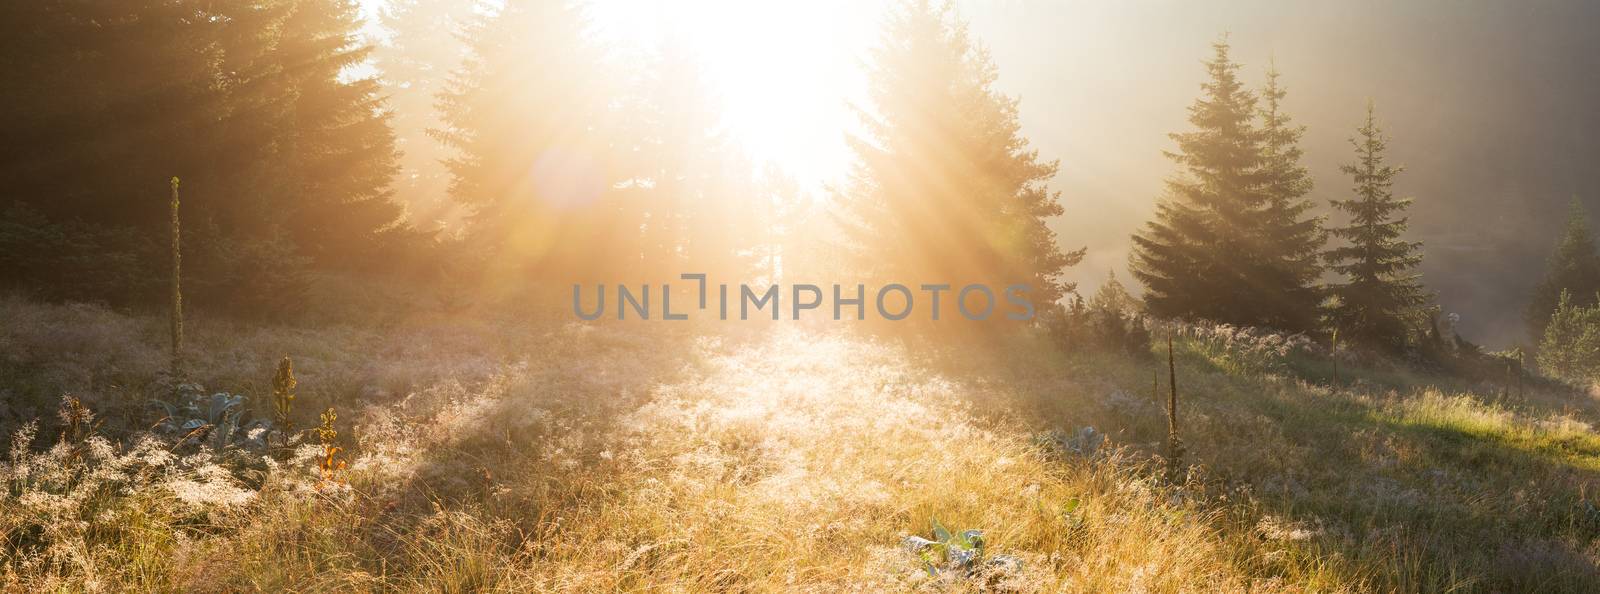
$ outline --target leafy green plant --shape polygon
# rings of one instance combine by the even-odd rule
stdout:
[[[914,535],[905,538],[901,544],[906,550],[918,556],[929,576],[937,576],[944,573],[972,574],[985,567],[1005,568],[1014,570],[1020,568],[1020,561],[1007,555],[986,556],[986,543],[981,530],[975,528],[952,533],[935,518],[931,520],[932,540]]]
[[[1073,497],[1064,502],[1060,509],[1060,516],[1069,534],[1077,534],[1086,528],[1087,521],[1082,510],[1082,502],[1079,498]]]
[[[156,424],[156,430],[179,437],[179,444],[203,444],[219,452],[234,447],[250,449],[266,449],[266,435],[273,429],[271,421],[264,419],[249,419],[249,411],[245,405],[246,395],[233,395],[221,392],[205,396],[192,392],[181,396],[176,403],[157,400],[152,404],[166,416]]]

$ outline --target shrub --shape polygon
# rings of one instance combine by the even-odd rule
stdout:
[[[0,211],[0,285],[23,288],[43,298],[100,301],[123,303],[155,295],[156,281],[165,277],[156,274],[147,256],[153,252],[154,244],[128,229],[75,223],[58,224],[50,221],[25,203],[17,202]]]
[[[94,571],[85,555],[112,555],[118,549],[104,545],[136,537],[124,531],[138,529],[138,522],[123,519],[145,517],[183,518],[206,514],[253,500],[257,493],[244,487],[230,469],[216,464],[210,456],[180,456],[173,453],[171,443],[152,434],[138,434],[125,446],[98,434],[93,414],[74,397],[62,400],[60,416],[64,426],[55,444],[37,451],[38,422],[30,423],[11,435],[9,453],[0,464],[0,557],[34,576],[69,575]],[[56,589],[34,584],[35,590]],[[16,576],[0,576],[1,583]]]
[[[1076,296],[1070,306],[1062,313],[1060,318],[1046,322],[1052,334],[1059,342],[1071,348],[1097,348],[1117,350],[1137,355],[1148,353],[1150,348],[1150,335],[1136,299],[1132,297],[1113,275],[1087,302]]]
[[[1600,376],[1600,305],[1586,306],[1574,304],[1569,293],[1563,292],[1542,338],[1537,357],[1537,363],[1543,372],[1557,378],[1578,383],[1588,383]]]

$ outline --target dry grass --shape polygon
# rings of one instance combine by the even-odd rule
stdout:
[[[317,473],[316,448],[264,465],[203,452],[162,459],[154,442],[95,440],[84,456],[44,435],[5,465],[0,527],[0,585],[15,591],[814,591],[1320,592],[1341,591],[1583,591],[1600,583],[1595,564],[1600,511],[1591,504],[1600,442],[1582,408],[1559,412],[1401,384],[1335,393],[1287,375],[1242,375],[1197,346],[1181,362],[1187,443],[1197,464],[1184,485],[1166,485],[1156,452],[1165,423],[1148,393],[1155,361],[1109,353],[1062,354],[1036,339],[1015,341],[984,355],[924,353],[844,334],[777,328],[715,338],[639,333],[636,327],[538,327],[420,320],[385,331],[231,328],[195,338],[202,368],[263,398],[277,355],[293,353],[307,411],[338,404],[349,465],[332,484]],[[0,304],[9,311],[68,324],[110,322],[93,331],[11,330],[4,343],[13,361],[67,357],[137,376],[148,322],[98,310],[55,310],[13,301]],[[932,574],[900,544],[909,535],[928,537],[933,519],[954,529],[983,529],[987,554],[1021,561]],[[1094,425],[1111,437],[1099,450],[1077,452],[1040,433]],[[16,386],[81,381],[48,365],[10,370]],[[104,373],[86,369],[91,389]]]

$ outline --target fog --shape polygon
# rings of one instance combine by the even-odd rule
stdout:
[[[1520,2],[1457,1],[1300,3],[1253,1],[1200,4],[1173,0],[1118,3],[1082,2],[963,2],[961,9],[1000,67],[1000,87],[1020,100],[1024,131],[1045,157],[1063,160],[1056,184],[1068,213],[1055,224],[1064,247],[1088,246],[1087,260],[1069,273],[1090,291],[1113,269],[1125,280],[1129,235],[1150,216],[1172,166],[1160,153],[1173,147],[1166,134],[1186,128],[1186,108],[1198,94],[1209,43],[1226,33],[1250,83],[1259,84],[1269,59],[1283,72],[1290,115],[1309,128],[1302,144],[1316,183],[1312,196],[1320,203],[1348,192],[1351,183],[1337,168],[1354,157],[1347,141],[1371,97],[1390,136],[1390,157],[1406,167],[1395,188],[1398,195],[1413,197],[1411,238],[1425,243],[1424,280],[1446,312],[1460,313],[1463,336],[1494,347],[1526,342],[1520,310],[1552,247],[1569,199],[1577,195],[1593,211],[1600,208],[1594,164],[1600,153],[1600,78],[1600,39],[1592,31],[1600,6],[1576,1]]]

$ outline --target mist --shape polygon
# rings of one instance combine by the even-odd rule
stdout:
[[[1423,280],[1445,312],[1460,314],[1459,332],[1466,338],[1495,348],[1528,343],[1521,315],[1529,290],[1542,273],[1568,202],[1576,196],[1593,212],[1600,206],[1594,162],[1600,155],[1600,82],[1600,39],[1591,34],[1600,6],[1574,1],[1507,3],[1472,1],[1293,3],[1250,1],[1203,5],[1172,0],[1108,4],[1089,2],[964,2],[960,7],[1000,68],[1000,89],[1019,98],[1024,131],[1044,158],[1063,160],[1053,188],[1061,192],[1066,214],[1052,223],[1064,247],[1087,246],[1085,262],[1067,272],[1087,296],[1113,271],[1125,281],[1130,233],[1151,216],[1172,165],[1161,153],[1174,147],[1167,134],[1186,129],[1186,108],[1199,91],[1208,44],[1226,34],[1250,84],[1259,85],[1269,61],[1276,61],[1288,90],[1285,109],[1307,130],[1302,147],[1316,183],[1311,195],[1327,215],[1326,201],[1349,195],[1350,180],[1337,169],[1354,158],[1348,141],[1371,97],[1389,134],[1392,159],[1407,168],[1395,185],[1396,195],[1412,197],[1410,239],[1424,243]]]

